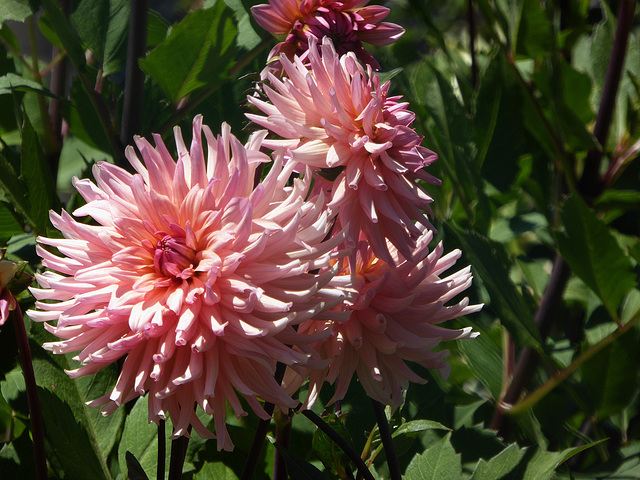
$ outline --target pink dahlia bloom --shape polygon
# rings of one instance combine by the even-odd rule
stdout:
[[[10,311],[14,309],[16,305],[16,300],[8,288],[9,284],[13,279],[18,271],[19,267],[16,262],[8,261],[3,260],[4,256],[4,250],[0,250],[0,326],[4,325],[9,316]]]
[[[433,238],[432,230],[426,230],[419,239],[413,255],[417,262],[401,261],[394,247],[389,247],[398,266],[393,266],[377,258],[366,242],[360,242],[357,248],[355,270],[345,267],[343,281],[357,292],[341,308],[352,313],[345,322],[310,320],[300,326],[299,332],[310,335],[325,331],[328,325],[332,325],[331,336],[312,345],[321,357],[331,361],[329,367],[319,371],[311,371],[311,393],[315,394],[324,380],[336,385],[332,403],[344,397],[354,372],[370,397],[384,404],[398,407],[403,401],[402,389],[407,387],[409,382],[425,383],[423,379],[413,372],[405,362],[414,362],[430,369],[438,370],[445,379],[451,368],[445,361],[447,350],[432,351],[443,341],[474,338],[478,334],[471,331],[471,326],[457,331],[439,326],[442,322],[478,311],[483,305],[470,305],[467,297],[452,305],[445,304],[470,286],[472,279],[469,267],[447,276],[441,275],[454,265],[462,253],[457,249],[443,256],[443,244],[438,244],[434,251],[429,252],[428,244]],[[295,384],[289,371],[288,381]],[[355,283],[349,278],[355,275]]]
[[[334,272],[325,270],[340,239],[322,243],[332,222],[322,208],[323,197],[305,202],[310,180],[297,180],[287,187],[292,168],[278,156],[262,183],[254,188],[255,169],[269,158],[258,151],[262,136],[253,136],[245,148],[224,124],[217,139],[198,115],[193,124],[193,140],[188,151],[177,127],[175,135],[179,160],[174,161],[159,136],[155,136],[155,149],[143,138],[135,138],[146,167],[129,146],[126,153],[136,175],[103,161],[92,169],[96,182],[74,179],[75,187],[88,203],[74,212],[75,217],[91,216],[99,225],[76,222],[71,215],[51,213],[51,222],[66,238],[39,238],[40,244],[57,248],[61,257],[38,245],[44,266],[52,270],[36,276],[42,289],[32,289],[39,310],[29,312],[35,321],[57,321],[56,327],[47,323],[44,327],[62,340],[44,345],[55,353],[78,352],[80,367],[67,373],[73,378],[95,372],[124,357],[120,378],[111,392],[91,403],[108,414],[124,403],[148,392],[149,420],[156,422],[170,414],[175,436],[188,435],[189,424],[203,437],[213,436],[197,418],[194,404],[213,416],[219,450],[233,448],[224,423],[227,401],[238,416],[245,413],[236,392],[241,392],[249,406],[263,418],[269,418],[257,398],[285,407],[297,405],[274,379],[275,363],[304,364],[308,357],[287,346],[306,341],[292,327],[323,309],[331,308],[343,301],[340,292],[326,286]],[[322,268],[326,271],[320,276],[307,272]]]
[[[270,53],[269,59],[275,59],[283,53],[292,59],[295,54],[301,56],[308,50],[310,39],[321,41],[325,37],[332,38],[338,53],[354,52],[360,60],[376,69],[380,68],[378,63],[363,47],[362,43],[381,46],[393,43],[403,35],[404,29],[395,24],[381,21],[389,15],[389,8],[377,5],[366,6],[368,0],[347,0],[343,2],[332,0],[270,0],[268,4],[254,6],[251,10],[256,22],[263,28],[276,36],[284,38]]]
[[[438,159],[435,153],[421,146],[422,138],[410,127],[416,116],[398,96],[388,96],[389,82],[381,86],[379,77],[358,63],[353,53],[341,56],[336,53],[329,38],[325,38],[320,48],[312,40],[309,52],[310,71],[297,56],[293,62],[281,56],[286,76],[281,80],[270,74],[269,79],[272,86],[264,86],[270,103],[251,96],[248,100],[267,116],[248,114],[248,118],[279,136],[285,140],[265,140],[264,145],[270,148],[286,147],[293,160],[307,166],[333,181],[322,183],[331,194],[329,208],[338,210],[338,224],[345,226],[350,223],[351,241],[358,240],[360,231],[364,233],[377,256],[391,263],[391,256],[387,247],[387,239],[396,247],[404,258],[411,258],[416,239],[422,233],[414,222],[430,227],[425,211],[429,212],[430,197],[416,181],[421,180],[434,184],[440,182],[422,169]]]

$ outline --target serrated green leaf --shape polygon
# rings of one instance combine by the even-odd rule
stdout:
[[[22,77],[14,73],[8,73],[0,78],[0,95],[11,94],[15,91],[22,92],[32,92],[44,95],[53,98],[57,98],[50,91],[35,81]]]
[[[230,69],[235,48],[235,39],[238,32],[233,20],[233,12],[225,6],[223,2],[217,2],[211,9],[193,11],[173,28],[171,33],[165,41],[149,53],[145,59],[140,60],[140,66],[144,72],[156,81],[170,100],[175,103],[191,92],[205,86],[212,88],[218,86],[226,77]]]
[[[276,444],[278,450],[284,459],[287,467],[287,471],[289,478],[299,480],[327,480],[327,477],[318,469],[313,465],[287,450],[280,447]]]
[[[328,471],[338,475],[343,473],[345,469],[350,466],[350,460],[343,450],[338,446],[322,431],[318,428],[313,435],[313,449],[316,454]],[[330,426],[349,443],[352,444],[351,436],[349,432],[345,427],[340,419],[334,413],[327,416],[323,416],[323,420]]]
[[[494,480],[507,479],[510,472],[515,469],[525,454],[525,451],[519,448],[516,444],[512,444],[488,461],[481,459],[478,463],[470,480]]]
[[[444,224],[447,235],[451,234],[458,238],[463,248],[464,253],[468,257],[473,268],[477,271],[489,293],[491,298],[491,307],[498,316],[501,322],[509,331],[518,347],[531,346],[540,350],[540,335],[533,319],[533,315],[522,295],[511,281],[509,277],[509,268],[510,262],[502,245],[487,238],[472,232],[465,232],[455,227],[451,224]]]
[[[635,330],[621,337],[603,350],[599,352],[581,366],[582,377],[589,393],[590,404],[594,409],[593,413],[597,419],[604,419],[620,412],[630,404],[638,391],[637,374],[636,369],[640,344]]]
[[[36,11],[32,7],[32,0],[3,0],[0,4],[0,24],[8,20],[20,22],[24,21]]]
[[[259,44],[261,40],[260,36],[252,26],[250,13],[242,0],[225,0],[225,4],[233,10],[235,14],[238,31],[237,42],[239,47],[247,50],[251,50]],[[214,2],[207,1],[205,4],[206,7],[211,6]]]
[[[635,285],[635,275],[631,269],[630,260],[624,253],[607,227],[576,195],[572,195],[564,203],[561,214],[565,231],[556,235],[559,251],[574,273],[580,277],[601,299],[612,317],[617,319],[617,310],[623,298]]]
[[[203,466],[193,477],[194,480],[237,480],[238,478],[231,468],[230,468],[221,462],[206,462]]]
[[[138,461],[135,457],[131,452],[127,451],[125,455],[128,471],[128,480],[149,480],[149,479],[144,470]]]
[[[77,421],[69,406],[48,390],[40,387],[38,392],[44,418],[45,434],[64,470],[66,478],[70,480],[101,479],[106,479],[110,478],[103,469],[96,453],[92,446],[86,431]]]
[[[70,16],[72,25],[83,43],[92,51],[103,68],[104,76],[123,68],[126,58],[127,34],[130,8],[128,0],[84,0],[74,4],[75,7]]]
[[[531,1],[521,2],[521,19],[518,30],[517,53],[526,55],[535,58],[539,58],[548,55],[551,50],[554,41],[553,30],[543,7],[539,2]]]
[[[127,415],[118,450],[118,459],[121,470],[126,477],[127,470],[126,453],[130,452],[135,456],[139,463],[150,478],[156,478],[158,455],[158,426],[152,423],[149,423],[148,418],[147,397],[141,397],[136,402],[133,408]],[[172,426],[168,418],[166,424],[166,431],[171,432]],[[169,465],[169,460],[170,448],[167,449],[166,465]]]
[[[406,480],[460,480],[462,476],[461,456],[454,451],[450,438],[451,434],[448,434],[423,453],[415,456],[409,465],[403,478]]]
[[[103,417],[99,409],[87,406],[86,402],[99,398],[112,389],[118,376],[114,366],[106,367],[94,375],[82,377],[74,380],[70,379],[64,370],[71,370],[78,367],[78,363],[70,359],[74,355],[54,355],[37,346],[32,346],[32,353],[34,370],[38,385],[54,392],[56,396],[66,403],[73,413],[75,419],[81,423],[89,438],[89,442],[97,453],[104,471],[108,471],[107,460],[119,437],[124,420],[125,414],[123,409],[117,409],[111,416]],[[39,325],[31,329],[30,335],[41,344],[53,338]]]
[[[461,341],[457,342],[458,347],[465,359],[465,361],[475,375],[482,383],[491,395],[492,399],[498,399],[501,395],[503,376],[503,364],[501,347],[494,341],[488,333],[481,332],[479,336],[470,342]]]
[[[27,188],[27,198],[25,199],[29,206],[29,210],[35,232],[42,234],[46,232],[49,225],[49,210],[58,208],[59,200],[57,196],[55,183],[45,159],[34,129],[25,112],[22,133],[21,153],[22,157],[21,176]]]
[[[42,0],[42,4],[45,12],[49,20],[50,26],[57,36],[67,53],[68,57],[79,72],[84,72],[86,62],[81,42],[77,35],[73,30],[65,15],[60,8],[57,1],[53,0]]]
[[[5,204],[0,203],[0,244],[2,244],[14,235],[19,233],[23,233],[23,228],[17,221],[14,216]]]
[[[412,420],[402,424],[392,432],[392,437],[396,437],[403,434],[420,432],[433,429],[440,430],[451,430],[445,426],[438,422],[430,420]]]

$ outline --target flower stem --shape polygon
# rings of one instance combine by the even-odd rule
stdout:
[[[636,322],[640,319],[640,315],[636,315],[632,320],[616,329],[613,333],[594,345],[579,356],[568,366],[555,375],[528,396],[521,400],[510,408],[505,408],[505,412],[511,415],[516,415],[525,411],[533,407],[543,398],[557,386],[563,382],[585,362],[602,350],[631,329]]]
[[[570,275],[570,270],[567,263],[558,255],[555,260],[550,279],[544,293],[539,307],[535,317],[535,321],[543,339],[548,335],[552,322],[562,300],[562,296]],[[490,428],[497,430],[501,435],[505,436],[505,430],[507,426],[507,421],[504,415],[503,405],[510,405],[516,402],[525,386],[526,382],[530,380],[540,358],[533,347],[525,347],[521,353],[511,381],[506,391],[494,413]]]
[[[148,0],[131,0],[131,12],[129,20],[127,54],[124,93],[123,113],[120,134],[120,141],[122,145],[128,145],[132,143],[133,136],[141,132],[143,93],[145,75],[139,67],[138,59],[144,56],[146,49]]]
[[[165,471],[166,441],[165,424],[165,420],[160,420],[158,424],[158,450],[157,473],[157,480],[164,480],[165,476]]]
[[[251,480],[255,472],[258,462],[270,424],[271,418],[264,420],[260,420],[255,432],[252,444],[250,448],[240,480]],[[274,377],[277,382],[280,383],[284,375],[286,369],[286,365],[278,363],[276,367],[276,371]],[[269,416],[272,415],[275,408],[273,404],[266,402],[263,407]]]
[[[385,412],[385,407],[379,402],[372,399],[373,407],[381,437],[390,474],[391,480],[401,480],[402,477],[397,457],[393,443],[392,434]]]
[[[303,410],[302,414],[310,420],[335,443],[339,446],[357,467],[360,474],[367,480],[374,480],[374,477],[358,454],[348,442],[342,437],[329,425],[319,416],[311,410]]]
[[[597,149],[593,148],[587,154],[583,173],[580,183],[580,191],[587,193],[590,198],[594,198],[600,194],[603,188],[603,183],[600,177],[600,167],[610,128],[616,103],[616,99],[624,65],[626,53],[633,17],[636,2],[629,0],[620,0],[617,20],[618,22],[610,59],[608,66],[600,104],[593,133],[602,148]]]
[[[168,480],[181,480],[182,476],[182,471],[189,441],[189,437],[181,436],[172,441],[171,454]]]
[[[280,447],[289,451],[291,440],[292,420],[290,416],[280,411],[277,411],[274,416],[276,428],[276,441]],[[280,452],[280,448],[276,448],[274,454],[273,480],[288,480],[286,465],[284,458]]]
[[[20,359],[25,380],[30,415],[31,431],[33,439],[36,475],[38,480],[47,480],[48,476],[44,444],[43,423],[42,414],[32,362],[29,343],[24,323],[24,319],[20,308],[16,300],[16,308],[10,312],[13,320],[20,354]]]
[[[475,37],[476,31],[473,4],[473,0],[468,0],[467,11],[467,18],[469,29],[469,47],[471,59],[471,85],[475,91],[478,87],[478,68],[476,59],[475,48]]]

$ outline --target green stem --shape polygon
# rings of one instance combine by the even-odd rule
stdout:
[[[166,441],[165,424],[165,420],[160,420],[158,424],[158,450],[157,473],[157,480],[164,480],[165,478],[166,460],[165,462],[166,450]]]
[[[341,436],[328,424],[319,416],[314,412],[310,410],[303,410],[302,414],[310,420],[338,446],[344,451],[344,452],[358,468],[359,475],[361,474],[366,480],[374,480],[373,476],[362,459],[348,442]]]
[[[181,436],[172,441],[170,463],[168,480],[181,480],[183,467],[186,456],[187,449],[189,441],[189,437]]]
[[[391,480],[402,480],[402,477],[393,442],[392,434],[385,412],[385,407],[379,402],[375,400],[372,400],[373,407],[380,433],[390,474]]]
[[[630,330],[633,325],[640,319],[640,315],[637,315],[626,324],[619,327],[611,334],[584,352],[569,365],[555,375],[533,392],[513,406],[503,405],[504,412],[512,416],[517,415],[533,407],[543,398],[555,388],[563,382],[585,362]]]
[[[255,432],[251,447],[246,459],[246,462],[240,480],[251,480],[257,467],[267,433],[269,429],[271,418],[260,421]],[[278,383],[281,383],[287,366],[278,362],[274,377]],[[271,403],[265,401],[263,408],[270,417],[273,413],[275,406]]]

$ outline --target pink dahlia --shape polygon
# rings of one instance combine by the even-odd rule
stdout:
[[[40,244],[57,248],[60,257],[38,245],[44,266],[52,270],[36,276],[42,289],[32,289],[39,310],[29,312],[32,320],[57,322],[56,326],[45,324],[45,328],[62,340],[44,345],[55,353],[79,352],[76,358],[82,365],[68,373],[73,378],[95,372],[124,357],[120,376],[112,392],[90,403],[108,414],[124,403],[148,392],[149,420],[156,422],[170,414],[175,436],[188,435],[189,424],[203,437],[213,436],[198,419],[194,409],[195,403],[213,417],[219,450],[233,448],[224,423],[227,401],[238,416],[245,413],[236,392],[240,392],[254,411],[263,418],[269,418],[257,398],[285,407],[297,405],[274,379],[276,361],[289,365],[306,363],[308,356],[289,347],[303,340],[292,327],[342,300],[339,292],[325,286],[334,273],[325,269],[339,240],[323,241],[332,222],[322,208],[323,198],[305,202],[310,180],[297,180],[287,187],[292,168],[278,156],[262,183],[254,188],[255,169],[269,158],[258,151],[262,136],[253,136],[245,148],[231,133],[227,124],[216,139],[199,115],[193,122],[193,140],[188,151],[177,127],[175,131],[178,158],[175,162],[159,136],[155,136],[155,148],[143,138],[135,138],[144,166],[130,146],[125,153],[136,174],[103,162],[92,169],[96,182],[74,179],[75,187],[88,203],[74,212],[75,217],[91,216],[99,225],[77,222],[69,213],[51,213],[51,222],[66,238],[39,238]],[[324,267],[323,276],[307,273]]]
[[[312,345],[322,357],[331,361],[330,366],[321,371],[311,372],[312,392],[317,391],[323,380],[337,385],[332,401],[343,399],[354,372],[370,397],[384,404],[396,407],[403,403],[402,389],[407,387],[409,381],[423,383],[423,379],[413,372],[405,362],[414,362],[430,369],[438,370],[445,379],[451,368],[445,361],[447,350],[432,351],[443,341],[474,338],[478,334],[471,331],[471,327],[455,330],[439,326],[442,322],[478,311],[483,305],[469,305],[468,297],[448,307],[447,302],[471,286],[472,278],[469,267],[444,277],[442,273],[452,267],[462,253],[457,249],[444,256],[442,242],[430,253],[427,245],[433,238],[432,230],[426,230],[418,240],[413,256],[417,263],[401,260],[391,245],[390,250],[397,264],[395,267],[377,258],[366,242],[360,242],[357,246],[355,268],[353,272],[348,265],[343,273],[356,277],[354,283],[346,282],[358,292],[340,308],[352,312],[346,321],[339,323],[331,321],[309,320],[299,327],[299,333],[311,335],[326,330],[328,324],[332,326],[331,336]]]
[[[270,33],[285,38],[270,52],[269,59],[275,59],[284,52],[290,59],[295,55],[303,55],[308,50],[310,39],[321,41],[325,37],[330,37],[339,53],[354,52],[360,60],[376,69],[380,68],[378,63],[363,47],[362,42],[378,46],[391,44],[402,36],[404,29],[395,24],[381,21],[389,15],[389,8],[377,5],[365,6],[369,0],[347,0],[343,2],[332,0],[270,0],[268,4],[253,6],[251,11],[258,24]]]
[[[20,266],[15,262],[3,260],[5,253],[5,249],[0,249],[0,326],[4,325],[9,316],[10,311],[14,309],[16,305],[16,301],[15,298],[8,288],[10,283],[14,278]]]
[[[270,86],[264,86],[270,103],[251,96],[248,100],[267,116],[248,114],[248,118],[279,136],[285,140],[265,140],[263,145],[269,148],[286,147],[293,160],[305,165],[331,179],[323,183],[332,196],[328,208],[339,210],[338,223],[343,226],[350,224],[351,241],[358,240],[360,230],[364,233],[377,256],[390,263],[392,259],[387,247],[387,238],[405,258],[410,259],[415,242],[421,232],[414,222],[430,227],[425,211],[429,212],[430,197],[416,181],[421,180],[434,184],[440,183],[422,169],[438,159],[435,153],[421,146],[422,138],[410,127],[416,116],[398,96],[388,96],[389,82],[381,86],[379,77],[358,63],[353,53],[338,55],[327,37],[319,48],[312,39],[309,53],[310,71],[297,56],[293,62],[282,56],[285,77],[281,80],[269,73]]]

